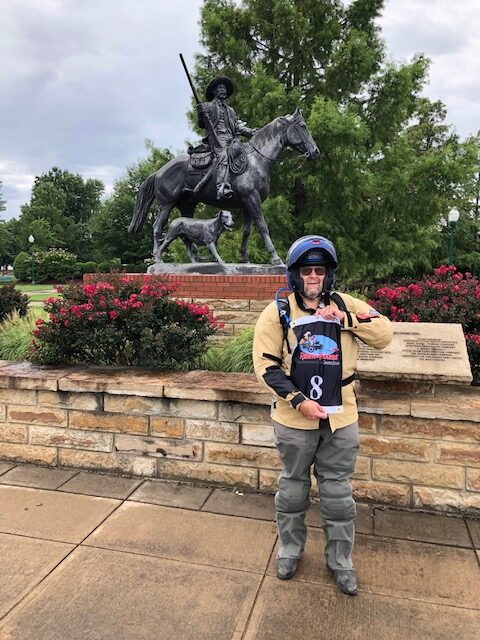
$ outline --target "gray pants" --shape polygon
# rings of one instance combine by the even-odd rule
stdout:
[[[311,487],[310,470],[313,463],[319,492],[322,525],[326,538],[325,554],[327,565],[333,569],[353,569],[351,556],[354,542],[354,522],[356,515],[356,509],[349,480],[354,470],[359,445],[358,422],[331,432],[328,420],[320,420],[320,429],[306,430],[289,428],[274,422],[274,427],[277,449],[284,467],[279,479],[279,488],[275,498],[279,543],[278,558],[300,558],[303,552],[306,540],[307,530],[304,520],[310,504],[309,492]]]

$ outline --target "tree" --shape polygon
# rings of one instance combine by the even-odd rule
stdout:
[[[7,265],[12,264],[14,258],[13,247],[13,239],[9,228],[6,222],[0,220],[0,268],[4,269]]]
[[[34,234],[36,248],[45,250],[52,247],[63,248],[77,255],[81,261],[89,259],[91,254],[91,235],[89,227],[90,218],[99,209],[104,186],[99,180],[84,179],[80,176],[54,167],[47,173],[36,178],[32,190],[30,202],[22,206],[18,232],[23,240],[20,250],[28,250],[28,235]]]
[[[153,244],[151,222],[156,214],[156,205],[152,206],[150,213],[150,221],[146,222],[141,232],[136,235],[129,234],[127,230],[133,214],[136,195],[141,184],[150,174],[157,170],[173,157],[168,150],[156,148],[152,143],[147,142],[148,156],[134,165],[128,168],[125,176],[116,182],[112,194],[94,214],[91,221],[92,238],[94,255],[99,261],[119,257],[123,263],[140,263],[146,258],[150,256]]]
[[[238,91],[231,98],[232,107],[252,126],[260,126],[300,105],[322,155],[315,163],[285,159],[275,168],[270,197],[265,204],[265,215],[278,251],[283,254],[295,237],[312,232],[328,235],[339,249],[342,279],[353,281],[411,273],[429,268],[442,241],[438,223],[474,176],[471,151],[447,126],[444,105],[419,96],[427,80],[428,60],[418,55],[408,64],[389,63],[376,21],[383,8],[384,0],[355,0],[347,6],[338,0],[206,0],[201,13],[201,41],[206,53],[197,55],[196,82],[201,89],[219,71],[232,77]],[[268,258],[256,242],[253,253]]]
[[[81,175],[61,170],[57,167],[53,167],[49,172],[40,176],[35,178],[33,190],[37,189],[39,185],[47,183],[52,184],[65,195],[65,203],[62,214],[69,217],[76,223],[88,222],[93,214],[98,210],[104,190],[104,185],[100,180],[90,179],[84,180]]]
[[[480,214],[479,210],[480,190],[480,132],[466,141],[460,148],[462,155],[457,157],[457,165],[463,166],[463,172],[468,178],[457,185],[454,204],[461,214],[456,226],[455,241],[455,264],[463,271],[469,271],[479,276],[480,272]],[[449,252],[449,245],[451,230],[447,222],[448,212],[445,212],[441,227],[441,243],[435,253],[436,263],[446,263]]]
[[[12,262],[14,257],[11,253],[13,246],[13,241],[10,229],[4,220],[0,220],[0,268],[3,268]],[[2,183],[0,180],[0,213],[6,209],[6,203],[2,196]]]
[[[0,180],[0,212],[4,211],[6,208],[6,202],[2,197],[2,183]]]

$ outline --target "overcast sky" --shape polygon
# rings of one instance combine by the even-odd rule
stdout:
[[[150,138],[156,145],[180,151],[191,134],[186,117],[190,102],[190,91],[180,67],[178,53],[182,51],[188,65],[193,69],[193,55],[199,48],[199,11],[202,0],[60,0],[2,0],[0,16],[0,177],[7,206],[3,218],[19,217],[21,204],[28,202],[34,177],[49,170],[53,166],[103,180],[108,189],[127,167],[146,155],[144,141]],[[424,93],[433,99],[440,99],[447,105],[449,121],[463,138],[480,130],[480,3],[475,0],[388,0],[381,23],[388,54],[393,60],[406,62],[417,52],[424,52],[432,61],[429,85]]]

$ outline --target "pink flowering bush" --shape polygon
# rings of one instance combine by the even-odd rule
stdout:
[[[208,307],[177,300],[171,296],[178,287],[147,275],[142,281],[116,275],[112,275],[84,285],[68,285],[58,289],[63,294],[59,299],[49,298],[45,304],[45,309],[49,314],[49,321],[38,320],[32,343],[30,360],[37,364],[63,364],[131,365],[153,367],[163,369],[192,369],[207,348],[207,339],[215,331],[217,324]]]
[[[394,321],[403,322],[424,322],[461,323],[464,331],[474,380],[478,382],[480,378],[480,281],[470,273],[460,274],[454,265],[449,266],[443,265],[433,271],[433,275],[426,275],[416,282],[377,288],[370,302],[377,310],[386,315]]]

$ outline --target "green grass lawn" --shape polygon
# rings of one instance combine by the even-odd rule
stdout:
[[[30,302],[42,302],[46,299],[50,297],[56,298],[60,297],[54,285],[48,284],[38,284],[34,285],[30,284],[16,284],[15,288],[28,296]]]
[[[45,284],[38,284],[34,285],[30,284],[23,284],[21,285],[16,285],[16,289],[23,292],[27,293],[32,292],[43,292],[47,291],[48,292],[52,291],[56,293],[55,285]]]
[[[41,302],[51,297],[55,298],[59,298],[61,296],[55,291],[50,292],[38,293],[28,294],[29,301],[32,302]]]

